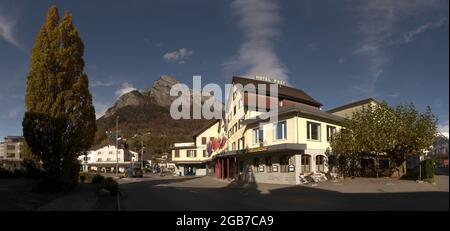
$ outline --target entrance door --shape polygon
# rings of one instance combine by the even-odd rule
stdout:
[[[196,174],[196,167],[192,166],[186,166],[185,169],[185,175],[188,176],[195,176]]]

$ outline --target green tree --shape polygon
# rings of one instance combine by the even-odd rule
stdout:
[[[368,169],[355,168],[355,160],[363,158],[370,158],[374,160],[374,164],[375,169],[370,169],[378,176],[379,171],[378,166],[378,161],[381,156],[389,158],[391,163],[390,170],[398,173],[398,177],[406,174],[405,165],[407,156],[416,154],[426,149],[432,144],[436,134],[436,120],[429,107],[424,113],[417,112],[413,104],[401,104],[394,108],[389,107],[386,103],[375,106],[367,106],[354,113],[351,118],[344,121],[343,126],[345,128],[333,136],[331,143],[332,153],[338,155],[343,160],[339,165],[341,172],[348,175],[355,175],[359,170],[364,171]]]
[[[83,56],[84,46],[77,30],[72,22],[72,16],[66,11],[61,21],[56,7],[52,6],[49,10],[45,22],[41,28],[32,51],[31,60],[31,68],[28,76],[25,100],[27,110],[24,117],[23,126],[24,137],[32,152],[40,157],[50,179],[69,186],[75,184],[78,177],[77,157],[90,147],[93,143],[96,130],[95,117],[95,112],[88,86],[88,76],[83,72],[84,66]]]

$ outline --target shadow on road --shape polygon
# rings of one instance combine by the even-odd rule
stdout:
[[[162,179],[137,182],[121,185],[123,191],[129,196],[121,202],[123,210],[140,210],[161,211],[174,210],[179,211],[194,210],[219,211],[238,210],[242,211],[267,210],[370,210],[422,210],[449,210],[449,193],[433,191],[427,192],[407,192],[395,193],[391,192],[369,193],[344,193],[316,188],[309,186],[295,186],[273,189],[263,192],[258,190],[257,185],[246,185],[241,182],[232,182],[223,187],[197,187],[189,181],[197,178],[178,178],[174,179]],[[182,188],[174,184],[183,182]]]

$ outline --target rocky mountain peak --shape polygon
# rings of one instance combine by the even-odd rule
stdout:
[[[145,105],[147,101],[144,95],[139,92],[140,91],[134,90],[120,96],[118,100],[115,102],[114,106],[108,109],[105,114],[105,117],[108,117],[112,115],[119,109],[128,106],[138,106]]]

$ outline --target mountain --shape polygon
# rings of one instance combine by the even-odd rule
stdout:
[[[170,106],[173,100],[177,98],[170,95],[170,90],[172,86],[180,82],[174,78],[169,76],[162,76],[154,82],[152,87],[146,88],[141,92],[136,90],[127,93],[120,96],[113,106],[108,109],[105,114],[97,120],[96,144],[94,148],[102,146],[109,143],[114,144],[116,117],[119,116],[119,136],[124,137],[131,150],[140,150],[140,138],[132,138],[136,134],[148,134],[144,136],[145,158],[148,159],[166,153],[170,153],[170,146],[176,142],[193,142],[192,136],[194,132],[199,130],[205,126],[211,120],[201,119],[187,119],[173,120],[170,114]],[[201,93],[190,90],[191,103],[192,101],[192,96]],[[203,96],[202,102],[212,97],[210,96]],[[113,137],[108,137],[107,134],[113,134]],[[215,104],[222,104],[216,100]],[[112,131],[112,133],[107,133],[107,131]]]

